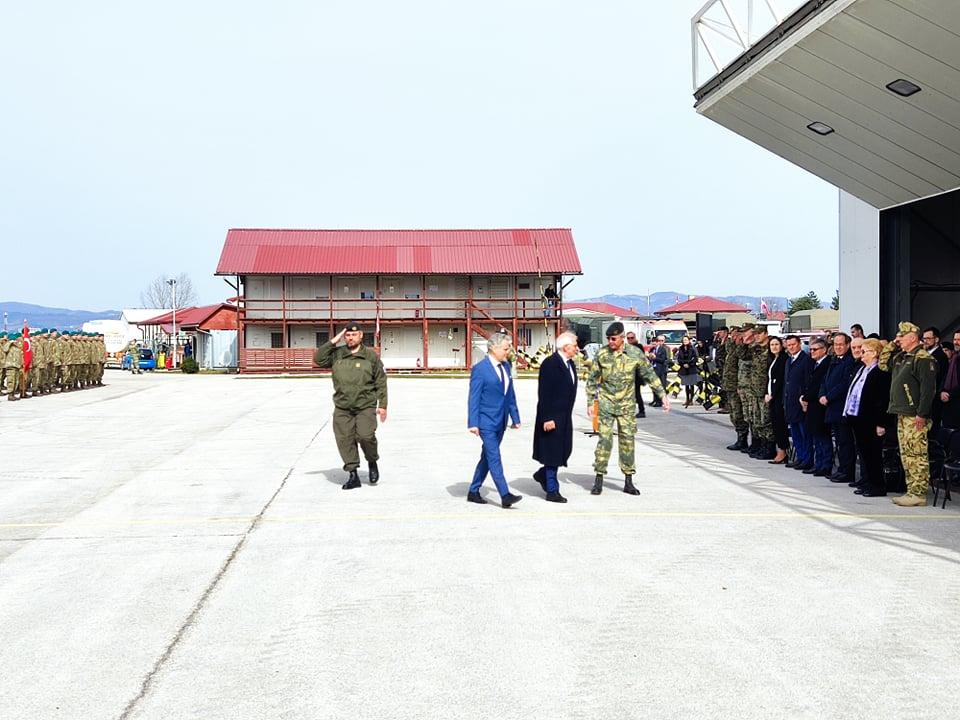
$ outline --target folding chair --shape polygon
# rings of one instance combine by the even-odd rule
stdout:
[[[941,507],[945,509],[946,502],[952,499],[950,489],[951,483],[956,476],[960,475],[960,431],[949,428],[940,428],[936,441],[942,450],[943,456],[940,463],[937,481],[934,485],[934,492],[933,505],[937,504],[939,493],[943,491],[943,501]],[[932,480],[934,475],[930,474]]]

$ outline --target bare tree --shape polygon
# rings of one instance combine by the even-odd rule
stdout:
[[[144,307],[169,309],[173,307],[173,288],[167,280],[171,279],[163,275],[155,277],[148,286],[140,294],[141,303]],[[177,309],[195,305],[197,301],[197,295],[190,277],[185,273],[181,273],[173,279],[176,281],[176,305]]]

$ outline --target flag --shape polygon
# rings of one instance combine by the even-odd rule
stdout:
[[[767,304],[765,300],[761,297],[760,308],[760,313],[763,315],[769,315],[769,309]]]
[[[32,362],[32,346],[29,335],[29,327],[25,320],[23,328],[23,353],[24,373],[28,373],[30,370]]]

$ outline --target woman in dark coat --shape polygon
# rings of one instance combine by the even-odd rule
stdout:
[[[695,386],[699,380],[699,370],[697,366],[698,355],[696,349],[693,345],[689,336],[684,336],[675,358],[675,362],[679,365],[679,379],[684,388],[686,396],[684,407],[689,407],[692,403],[694,395]]]
[[[557,339],[557,351],[544,360],[539,368],[538,389],[538,401],[533,442],[533,458],[543,465],[533,476],[545,490],[547,500],[562,503],[567,501],[560,495],[557,477],[557,467],[566,466],[573,447],[573,430],[572,413],[576,400],[578,380],[572,359],[577,355],[577,338],[571,333],[563,333]]]
[[[896,418],[887,412],[890,393],[890,375],[879,368],[878,361],[882,346],[879,340],[868,339],[863,342],[863,367],[859,369],[850,385],[844,407],[844,420],[852,425],[858,453],[861,460],[861,480],[855,492],[866,497],[886,496],[885,481],[882,470],[882,461],[884,438],[887,434],[896,432]]]
[[[772,464],[785,464],[787,457],[787,452],[789,445],[789,437],[788,428],[785,416],[784,401],[785,376],[787,361],[787,355],[784,350],[782,340],[778,337],[771,337],[769,343],[769,351],[772,358],[768,371],[768,387],[765,401],[768,405],[772,428],[777,449],[776,456],[768,462]]]

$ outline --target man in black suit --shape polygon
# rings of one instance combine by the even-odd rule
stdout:
[[[820,390],[828,368],[826,341],[818,338],[810,342],[810,355],[814,365],[801,400],[801,406],[806,415],[806,428],[813,447],[813,466],[803,470],[804,474],[811,474],[821,478],[830,475],[832,467],[832,447],[829,427],[825,421],[826,407],[819,402]]]
[[[799,338],[793,334],[784,339],[786,350],[789,356],[784,391],[784,416],[789,428],[795,452],[792,467],[803,470],[813,467],[812,446],[806,429],[805,414],[801,406],[800,400],[806,390],[813,368],[813,362],[808,354],[803,352]]]
[[[932,326],[924,330],[921,339],[924,347],[933,357],[937,362],[937,388],[943,387],[950,361],[941,345],[939,328]],[[943,404],[938,392],[933,402],[931,419],[932,423],[929,433],[930,438],[935,436],[942,424]]]
[[[566,503],[567,499],[560,494],[557,476],[558,467],[566,465],[573,448],[573,431],[572,412],[576,401],[578,380],[574,359],[579,352],[576,335],[568,332],[559,335],[556,342],[557,350],[540,364],[538,383],[538,401],[533,442],[533,458],[543,465],[533,476],[545,490],[547,502]]]
[[[820,390],[819,402],[826,410],[824,420],[829,426],[836,448],[838,463],[838,471],[830,476],[831,482],[846,483],[854,481],[856,456],[855,445],[852,429],[848,423],[843,420],[844,403],[855,371],[855,364],[850,349],[851,338],[844,333],[840,332],[834,335],[833,343],[834,355],[830,362]]]
[[[666,344],[666,337],[662,335],[656,337],[655,344],[648,356],[655,372],[660,380],[662,386],[666,389],[668,368],[672,358],[670,349]],[[662,400],[656,396],[651,404],[652,407],[662,407]]]

